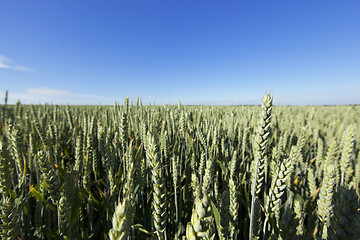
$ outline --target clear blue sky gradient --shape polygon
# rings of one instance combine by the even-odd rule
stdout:
[[[179,100],[184,104],[259,104],[264,93],[271,90],[276,104],[360,104],[360,0],[339,1],[271,0],[264,1],[146,0],[107,1],[29,0],[0,0],[0,95],[9,90],[9,103],[15,103],[19,98],[22,103],[87,104],[112,104],[116,101],[121,102],[127,96],[134,100],[138,95],[145,103],[176,104]]]

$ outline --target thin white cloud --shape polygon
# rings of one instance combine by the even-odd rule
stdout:
[[[58,89],[49,88],[43,87],[39,87],[41,88],[31,88],[26,90],[26,92],[32,95],[43,96],[58,97],[67,96],[71,96],[72,93],[71,92]]]
[[[21,65],[14,64],[12,60],[2,55],[0,55],[0,69],[7,69],[19,71],[28,72],[33,72],[35,71],[31,69]]]
[[[76,97],[81,98],[93,99],[96,100],[94,99],[99,100],[103,100],[114,101],[115,103],[115,98],[108,97],[95,95],[83,94],[74,94]]]
[[[96,105],[100,103],[107,105],[111,105],[120,100],[118,99],[104,96],[81,94],[65,90],[46,87],[40,87],[38,88],[30,88],[21,93],[17,92],[12,92],[10,88],[9,93],[9,104],[15,104],[19,99],[21,103],[26,104],[43,104],[47,103],[52,104],[62,104],[85,105]],[[0,96],[4,96],[5,93],[0,91]]]

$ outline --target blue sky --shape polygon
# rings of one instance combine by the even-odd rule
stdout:
[[[22,103],[87,104],[112,104],[116,101],[122,103],[125,97],[135,100],[138,95],[144,103],[175,104],[180,100],[184,104],[259,104],[264,93],[271,90],[276,104],[360,104],[360,1],[355,0],[339,1],[323,0],[315,1],[295,0],[291,1],[269,0],[265,1],[155,0],[82,1],[54,0],[18,1],[0,0],[0,96],[4,96],[5,90],[9,90],[9,103],[15,103],[19,98]]]

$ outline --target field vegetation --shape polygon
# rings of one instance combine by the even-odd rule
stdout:
[[[122,105],[116,103],[112,106],[77,106],[4,104],[0,106],[0,239],[222,239],[360,239],[359,185],[360,177],[359,143],[360,115],[360,106],[273,106],[273,98],[266,93],[259,106],[209,106],[155,105],[143,106],[139,99],[134,103],[126,99]]]

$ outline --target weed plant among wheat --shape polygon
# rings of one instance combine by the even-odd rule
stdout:
[[[74,106],[5,104],[0,106],[0,235],[2,239],[189,239],[360,239],[359,185],[360,179],[359,141],[360,117],[360,106],[309,106],[305,107],[273,106],[273,97],[266,93],[260,106],[185,106],[181,105],[143,106],[140,99],[133,103],[126,99],[123,105],[116,103],[112,106]]]

